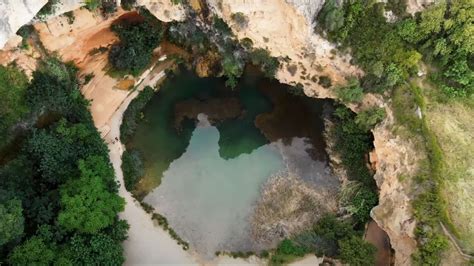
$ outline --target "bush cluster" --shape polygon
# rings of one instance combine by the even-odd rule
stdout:
[[[152,58],[152,52],[157,47],[161,40],[163,35],[163,27],[160,22],[147,16],[142,22],[133,22],[126,20],[124,20],[112,25],[112,30],[118,35],[120,42],[112,46],[109,53],[109,61],[115,70],[136,75],[140,74],[143,69],[148,66]]]
[[[292,261],[309,253],[314,253],[318,256],[327,256],[340,259],[345,263],[352,265],[374,265],[375,247],[369,243],[365,242],[361,236],[361,232],[354,230],[351,224],[345,221],[340,220],[331,214],[326,214],[314,225],[312,229],[297,235],[290,239],[284,239],[278,246],[271,258],[270,265],[282,265],[290,263]]]
[[[0,211],[15,223],[3,223],[0,230],[0,236],[8,236],[0,241],[0,261],[15,265],[61,265],[120,264],[124,262],[122,242],[126,237],[128,223],[120,220],[117,215],[124,207],[124,200],[118,196],[114,172],[108,158],[108,150],[94,125],[88,109],[88,103],[79,92],[76,68],[69,64],[64,64],[52,57],[43,62],[33,74],[33,79],[27,87],[28,95],[17,94],[18,99],[22,98],[31,112],[29,117],[17,117],[19,123],[27,119],[35,120],[38,115],[54,118],[45,119],[40,125],[27,130],[23,135],[16,154],[0,166]]]
[[[122,167],[124,179],[125,187],[128,191],[133,191],[136,184],[145,174],[145,170],[143,164],[142,158],[138,150],[134,150],[126,149],[122,155]]]
[[[127,143],[137,128],[139,122],[141,118],[141,113],[143,109],[150,100],[154,94],[152,87],[146,86],[139,94],[135,99],[133,99],[124,113],[122,123],[120,127],[121,140],[123,143]]]
[[[371,144],[372,140],[368,130],[376,124],[380,119],[380,115],[384,113],[378,109],[369,110],[356,115],[344,107],[340,107],[335,110],[336,124],[333,130],[335,138],[335,150],[340,154],[342,163],[346,170],[350,180],[359,181],[361,185],[354,193],[353,197],[349,203],[349,209],[356,223],[363,224],[370,219],[370,210],[378,204],[378,196],[376,190],[376,184],[366,162],[367,155],[371,148]],[[365,116],[367,119],[360,119]]]

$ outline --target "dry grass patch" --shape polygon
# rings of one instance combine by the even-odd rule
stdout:
[[[451,219],[459,232],[461,243],[466,251],[470,252],[474,251],[474,214],[474,108],[459,102],[450,102],[441,104],[433,103],[428,110],[427,119],[430,129],[436,136],[444,155],[444,166],[442,170],[442,174],[445,181],[442,193],[447,202],[447,209]]]

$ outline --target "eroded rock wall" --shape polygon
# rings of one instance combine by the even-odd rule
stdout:
[[[372,163],[375,164],[376,172],[374,177],[379,188],[379,205],[372,210],[371,216],[377,223],[389,236],[392,247],[395,251],[395,265],[411,265],[411,254],[416,251],[417,244],[415,238],[414,231],[416,224],[411,205],[413,197],[413,182],[412,178],[418,170],[419,164],[424,153],[417,152],[415,143],[399,136],[395,135],[393,131],[394,118],[391,109],[386,107],[387,118],[373,130],[374,140],[374,150],[370,157]]]
[[[152,14],[160,20],[166,22],[177,21],[181,21],[185,19],[185,11],[182,5],[178,4],[174,4],[169,0],[137,0],[137,5],[141,6],[145,6]]]
[[[208,0],[207,2],[211,11],[226,21],[240,40],[246,38],[251,39],[255,48],[264,48],[270,51],[272,56],[281,57],[282,66],[277,75],[277,79],[284,83],[295,85],[299,83],[304,86],[305,92],[308,96],[322,98],[334,98],[333,90],[321,86],[320,81],[321,76],[330,77],[332,85],[345,83],[345,77],[362,75],[362,71],[349,63],[350,56],[336,53],[335,46],[319,35],[313,33],[312,19],[324,2],[320,0],[238,0],[232,1]],[[245,16],[248,22],[245,27],[241,27],[232,19],[232,15],[240,12]]]

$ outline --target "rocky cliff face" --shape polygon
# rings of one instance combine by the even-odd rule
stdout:
[[[334,92],[330,89],[336,84],[341,84],[345,82],[345,77],[363,75],[362,71],[349,63],[351,56],[337,53],[334,46],[322,37],[313,33],[313,19],[324,3],[324,0],[267,0],[263,1],[241,0],[231,1],[208,0],[211,11],[223,18],[230,26],[239,39],[248,38],[252,40],[254,47],[268,49],[273,56],[285,58],[282,62],[283,66],[277,74],[277,78],[280,82],[293,85],[302,84],[307,95],[312,97],[325,98],[335,98]],[[393,118],[390,109],[386,107],[388,114],[387,119],[374,130],[374,142],[375,150],[372,154],[372,158],[376,163],[376,173],[375,178],[380,191],[380,203],[372,212],[372,216],[377,223],[389,236],[391,244],[395,252],[395,265],[409,265],[411,261],[411,255],[416,249],[416,242],[414,238],[414,229],[416,224],[412,213],[411,206],[410,183],[401,181],[403,176],[412,174],[416,171],[417,159],[412,157],[415,151],[414,145],[398,137],[392,132]],[[382,105],[382,100],[369,94],[364,100],[363,106]],[[244,14],[247,20],[247,26],[243,27],[239,25],[232,19],[232,15],[239,12]],[[323,86],[320,81],[323,76],[331,78],[332,87]],[[350,108],[356,109],[354,105]]]
[[[172,3],[171,0],[138,0],[137,5],[141,6],[145,6],[152,14],[160,20],[165,22],[176,21],[181,21],[185,19],[185,13],[184,9],[181,5]]]
[[[413,184],[410,177],[416,174],[420,160],[423,159],[417,150],[414,143],[394,134],[392,129],[393,127],[394,119],[391,109],[386,107],[387,118],[373,130],[374,138],[374,150],[370,157],[372,164],[375,164],[376,172],[374,177],[379,188],[379,205],[374,208],[371,213],[372,217],[377,223],[389,236],[392,247],[395,251],[395,265],[411,265],[411,254],[416,250],[416,243],[414,233],[416,224],[411,206]]]
[[[10,38],[15,35],[16,31],[22,26],[27,23],[31,21],[36,14],[47,2],[47,0],[0,0],[0,49],[2,49],[8,40]]]
[[[334,98],[333,86],[345,82],[345,77],[363,75],[362,71],[349,63],[350,55],[337,53],[334,45],[313,32],[313,18],[322,7],[324,0],[208,0],[209,9],[226,21],[239,39],[248,38],[253,42],[254,47],[268,49],[272,55],[281,58],[282,66],[276,76],[281,82],[293,85],[302,84],[308,96],[322,98]],[[415,224],[410,205],[410,183],[401,177],[415,172],[417,159],[412,157],[416,150],[413,144],[396,136],[392,131],[393,117],[387,107],[388,116],[386,120],[374,130],[374,143],[375,149],[371,157],[377,172],[375,176],[380,192],[380,203],[372,212],[372,216],[379,226],[387,232],[395,252],[395,264],[400,265],[410,264],[410,256],[416,246],[413,232]],[[65,19],[57,19],[47,24],[38,25],[37,29],[48,50],[57,51],[66,59],[74,60],[79,64],[97,64],[97,68],[103,67],[97,58],[83,57],[88,52],[80,53],[74,52],[101,47],[103,41],[110,43],[114,40],[110,34],[104,34],[111,21],[103,21],[83,11],[76,11],[77,21],[69,27]],[[48,0],[0,0],[0,48],[24,24],[30,21]],[[158,18],[163,21],[181,20],[185,18],[184,7],[172,4],[170,0],[138,0],[138,4],[146,7]],[[415,12],[423,9],[423,3],[431,3],[431,0],[408,0],[408,12]],[[78,0],[64,0],[57,13],[69,11],[78,4]],[[243,28],[232,19],[232,15],[239,12],[244,15],[248,23]],[[331,87],[321,81],[326,78],[331,79]],[[364,105],[373,104],[378,101],[366,101]],[[3,56],[7,59],[14,58],[11,54]]]
[[[334,45],[313,32],[312,19],[322,6],[324,2],[319,0],[266,0],[262,1],[252,0],[239,0],[231,1],[209,0],[207,2],[211,11],[219,16],[229,24],[236,35],[240,39],[248,38],[252,40],[254,48],[266,48],[273,56],[282,58],[282,68],[277,72],[277,77],[281,82],[293,85],[300,84],[304,86],[305,93],[309,96],[321,98],[333,98],[334,92],[323,81],[330,79],[332,85],[345,83],[345,77],[361,75],[362,71],[349,63],[350,59],[349,55],[336,53]],[[243,14],[248,23],[243,27],[231,18],[237,13]]]

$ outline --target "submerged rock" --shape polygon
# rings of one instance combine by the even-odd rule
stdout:
[[[292,173],[288,173],[274,176],[263,187],[260,199],[257,204],[251,220],[252,237],[259,243],[267,245],[274,245],[284,238],[297,234],[310,227],[319,220],[322,215],[328,212],[335,212],[337,205],[336,195],[318,192],[306,182],[299,177]]]

